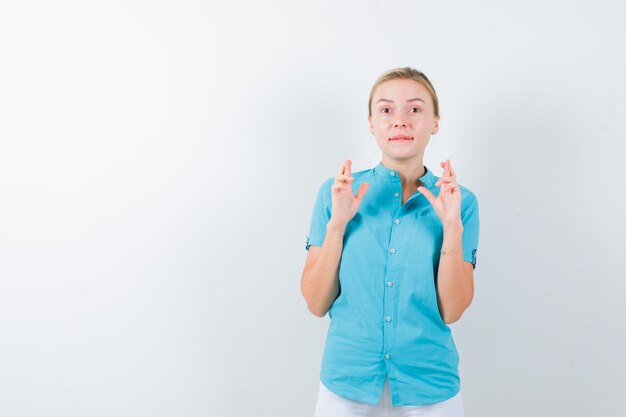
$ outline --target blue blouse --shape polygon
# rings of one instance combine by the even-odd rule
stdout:
[[[376,167],[353,173],[353,193],[367,180],[369,188],[355,216],[346,227],[339,270],[340,293],[328,312],[330,320],[320,372],[321,382],[338,396],[377,405],[387,376],[393,406],[430,404],[451,398],[459,392],[458,355],[449,326],[444,323],[439,312],[436,291],[436,282],[444,227],[428,200],[417,190],[403,205],[401,181],[397,172],[386,167],[380,162]],[[461,207],[463,259],[475,267],[479,232],[478,202],[471,190],[460,185],[462,199]],[[321,185],[315,202],[306,246],[322,246],[331,214],[331,187],[334,181],[332,176]],[[426,167],[426,174],[419,179],[437,197],[440,188],[434,185],[439,178]]]

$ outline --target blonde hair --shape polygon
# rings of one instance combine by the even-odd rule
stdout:
[[[420,71],[410,67],[401,67],[386,71],[378,77],[373,86],[370,93],[368,105],[368,114],[371,118],[371,106],[373,97],[376,90],[381,84],[387,81],[395,79],[408,79],[416,81],[423,85],[428,91],[432,99],[434,106],[434,115],[439,118],[439,103],[437,95],[432,84],[425,74]]]

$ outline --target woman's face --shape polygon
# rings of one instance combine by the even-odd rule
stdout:
[[[371,114],[368,118],[370,130],[375,137],[382,152],[389,158],[396,160],[409,160],[417,158],[423,161],[423,153],[432,133],[438,130],[438,118],[434,114],[434,106],[429,92],[423,85],[416,81],[408,79],[394,79],[385,82],[378,86],[372,98]]]

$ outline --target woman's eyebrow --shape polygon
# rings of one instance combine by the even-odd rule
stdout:
[[[420,101],[423,103],[425,103],[425,101],[423,99],[419,98],[411,98],[413,99],[408,99],[407,102]],[[393,100],[382,98],[377,101],[377,103],[381,102],[386,102],[393,103]]]

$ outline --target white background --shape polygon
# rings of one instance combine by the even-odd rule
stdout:
[[[0,1],[0,416],[313,416],[327,320],[309,314],[299,290],[306,240],[316,191],[348,157],[355,171],[371,168],[380,161],[380,152],[367,126],[367,100],[373,80],[386,69],[409,65],[424,71],[434,84],[441,102],[441,129],[428,146],[424,163],[440,176],[439,161],[450,157],[461,183],[476,193],[480,206],[481,226],[473,304],[452,328],[460,356],[460,372],[467,416],[625,416],[625,274],[624,169],[626,110],[624,2],[522,1],[425,2],[401,1],[122,1]]]

